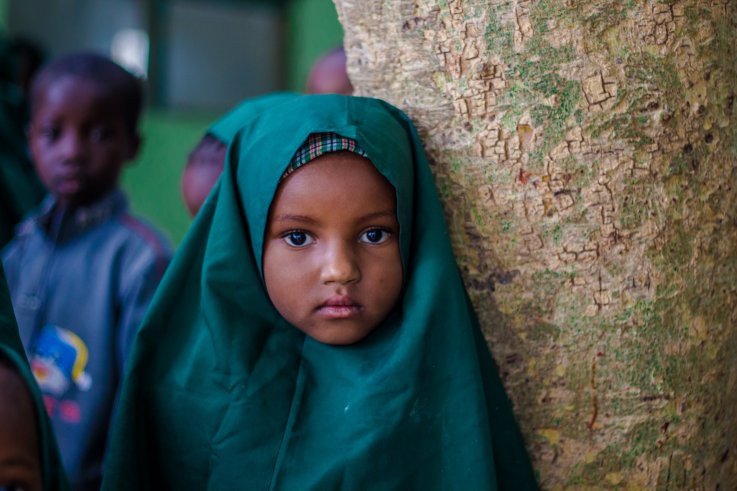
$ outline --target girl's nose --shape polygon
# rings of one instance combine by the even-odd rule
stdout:
[[[331,283],[346,284],[358,282],[361,278],[361,272],[353,250],[348,244],[341,243],[328,246],[325,252],[321,272],[321,278],[324,284]]]

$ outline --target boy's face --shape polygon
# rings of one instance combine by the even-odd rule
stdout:
[[[368,160],[348,152],[338,152],[322,156],[295,171],[282,182],[271,205],[264,244],[263,267],[266,286],[270,298],[280,314],[292,324],[315,339],[326,344],[343,345],[355,343],[367,336],[390,312],[399,298],[402,285],[402,267],[399,248],[399,224],[396,217],[395,190]]]
[[[42,487],[42,475],[38,442],[39,437],[36,425],[35,410],[28,391],[19,375],[12,370],[0,365],[0,489],[22,489],[28,491],[40,491]]]
[[[222,171],[222,167],[212,166],[194,166],[186,168],[182,177],[181,186],[182,195],[187,209],[192,217],[196,215],[219,178]]]
[[[203,139],[190,155],[181,180],[181,191],[186,206],[191,216],[195,216],[218,179],[223,170],[227,147],[224,143],[214,138]]]
[[[138,136],[130,133],[118,109],[121,101],[114,101],[101,85],[89,79],[68,75],[49,82],[39,92],[29,130],[29,140],[32,156],[39,176],[49,191],[65,206],[81,206],[90,204],[110,191],[117,185],[121,170],[125,163],[135,157],[139,144]]]

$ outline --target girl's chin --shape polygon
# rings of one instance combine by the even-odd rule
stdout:
[[[373,331],[373,327],[366,326],[354,319],[348,318],[337,318],[320,322],[308,329],[298,328],[312,338],[321,343],[329,345],[341,346],[354,344],[359,342],[368,336]]]

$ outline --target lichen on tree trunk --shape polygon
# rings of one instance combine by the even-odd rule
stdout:
[[[735,489],[737,485],[737,104],[737,0],[334,0],[344,27],[350,75],[358,94],[384,98],[405,110],[416,121],[428,151],[462,271],[515,409],[544,489]]]

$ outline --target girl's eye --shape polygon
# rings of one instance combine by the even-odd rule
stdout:
[[[383,229],[377,228],[370,229],[360,235],[359,241],[364,243],[375,244],[380,244],[388,240],[391,235],[389,231]]]
[[[283,237],[287,244],[293,247],[305,247],[313,242],[313,238],[305,232],[299,231],[294,231],[286,234]]]

